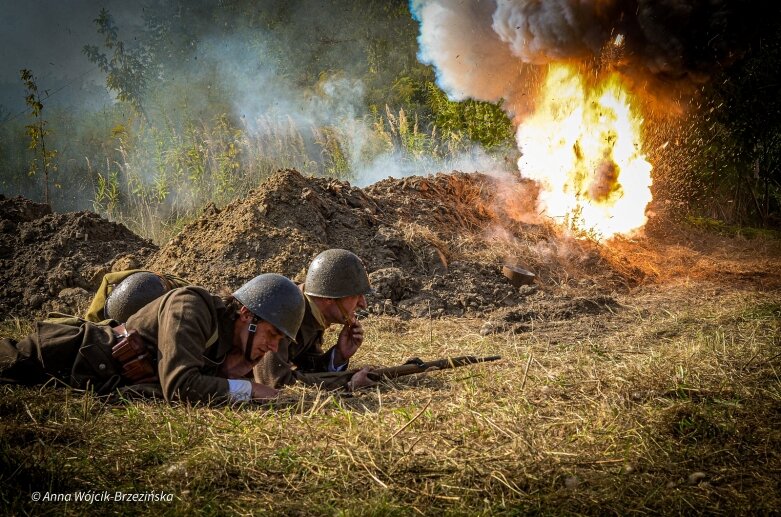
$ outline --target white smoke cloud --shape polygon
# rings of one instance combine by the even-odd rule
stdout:
[[[427,175],[455,170],[463,172],[478,172],[499,175],[506,175],[506,168],[498,157],[489,155],[480,147],[475,145],[469,149],[455,155],[446,158],[436,159],[429,156],[415,156],[402,152],[392,152],[384,153],[369,161],[357,163],[359,175],[356,186],[365,186],[389,177],[400,178],[416,175]]]
[[[242,119],[249,130],[257,133],[268,129],[256,123],[267,116],[289,118],[299,127],[320,126],[357,118],[364,96],[364,85],[360,80],[344,75],[337,75],[326,78],[314,89],[297,86],[280,71],[273,60],[265,59],[269,52],[264,40],[274,37],[256,31],[250,35],[241,33],[202,41],[199,45],[201,66],[220,82],[231,101],[234,113]]]
[[[427,2],[416,12],[423,25],[419,38],[420,48],[419,58],[422,62],[436,65],[439,83],[456,101],[478,96],[482,99],[496,101],[507,96],[507,87],[513,83],[517,74],[518,62],[491,28],[491,18],[494,8],[493,2],[454,2],[444,0]]]
[[[243,123],[250,140],[263,148],[257,151],[268,159],[277,160],[280,167],[300,167],[305,164],[285,162],[290,156],[290,141],[298,140],[313,162],[323,160],[323,143],[329,136],[336,137],[354,183],[358,186],[365,186],[384,178],[423,175],[452,170],[488,172],[502,170],[503,164],[500,158],[490,156],[478,145],[445,157],[436,158],[424,153],[414,153],[398,147],[388,149],[387,141],[381,141],[374,125],[377,120],[365,114],[365,84],[349,73],[339,73],[322,79],[315,88],[298,86],[286,78],[272,60],[264,58],[270,54],[266,41],[274,35],[253,31],[252,34],[236,34],[230,38],[222,37],[202,40],[199,44],[198,61],[201,77],[190,75],[190,80],[204,82],[219,81],[222,89],[228,92],[233,112]],[[267,144],[276,139],[288,139],[288,144],[276,148]],[[206,90],[197,87],[192,94]]]

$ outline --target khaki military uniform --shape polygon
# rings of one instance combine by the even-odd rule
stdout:
[[[334,347],[330,348],[326,353],[322,352],[323,336],[326,327],[315,304],[305,294],[306,304],[304,317],[295,342],[283,338],[276,353],[266,353],[254,369],[254,377],[256,382],[272,387],[277,388],[299,382],[310,385],[319,385],[326,389],[335,389],[344,387],[351,378],[351,374],[343,372],[335,372],[325,375],[321,372],[328,372]],[[319,375],[310,375],[313,373],[322,373]]]
[[[85,321],[100,322],[106,320],[105,309],[105,305],[109,295],[114,288],[129,276],[135,273],[144,272],[152,273],[160,277],[164,284],[167,291],[179,287],[183,287],[191,285],[188,281],[171,274],[163,274],[141,269],[135,269],[109,273],[103,276],[101,284],[84,316]]]
[[[192,286],[172,290],[143,308],[129,319],[125,326],[129,330],[136,330],[146,345],[157,351],[155,364],[159,380],[156,386],[166,401],[178,400],[190,402],[220,403],[228,400],[228,380],[218,376],[219,367],[232,347],[235,314],[229,312],[220,298],[199,287]],[[121,366],[111,357],[111,348],[117,341],[111,326],[72,318],[71,321],[46,321],[37,323],[36,330],[33,334],[18,342],[7,339],[0,340],[0,383],[40,384],[54,378],[76,388],[91,388],[102,395],[128,383],[121,377]]]

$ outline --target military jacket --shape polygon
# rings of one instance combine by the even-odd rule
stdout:
[[[157,349],[157,371],[163,395],[166,400],[183,400],[191,402],[222,402],[226,400],[229,392],[227,379],[217,376],[220,366],[232,347],[235,314],[230,314],[220,298],[197,286],[176,288],[150,303],[129,318],[125,325],[128,330],[136,330],[147,345]]]
[[[229,393],[228,381],[217,374],[232,345],[235,314],[229,312],[220,298],[199,287],[192,286],[172,290],[143,308],[128,320],[125,328],[136,330],[144,342],[155,354],[155,365],[160,385],[141,385],[139,391],[172,400],[219,403],[227,401]],[[0,383],[33,385],[45,383],[53,378],[75,388],[92,389],[99,394],[107,394],[126,384],[121,376],[122,367],[112,356],[112,347],[118,341],[114,330],[107,323],[94,323],[73,317],[37,322],[34,332],[22,340],[0,339]]]

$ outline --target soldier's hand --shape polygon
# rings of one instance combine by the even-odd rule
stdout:
[[[355,373],[347,385],[348,390],[352,391],[364,387],[368,387],[377,384],[376,382],[370,379],[369,374],[373,368],[368,367],[364,367]]]
[[[275,389],[259,383],[252,382],[252,391],[251,395],[253,400],[267,400],[276,398],[279,394],[279,390]]]
[[[354,355],[363,342],[364,336],[364,330],[360,321],[356,320],[350,325],[345,325],[342,329],[338,337],[334,360],[334,365],[342,365]]]

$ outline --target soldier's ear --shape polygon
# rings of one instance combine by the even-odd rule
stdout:
[[[243,322],[248,322],[252,320],[254,316],[252,312],[244,306],[243,305],[239,311],[239,320]]]

